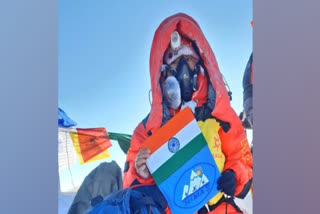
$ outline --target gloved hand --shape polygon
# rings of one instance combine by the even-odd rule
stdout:
[[[217,183],[218,183],[218,190],[225,193],[226,195],[230,196],[234,196],[236,187],[236,179],[235,174],[232,170],[228,170],[224,172],[223,172]]]

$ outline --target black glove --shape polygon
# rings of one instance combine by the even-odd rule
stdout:
[[[227,195],[230,196],[234,196],[236,187],[236,179],[235,174],[232,170],[228,170],[224,172],[223,172],[217,183],[218,183],[218,190],[223,192]]]

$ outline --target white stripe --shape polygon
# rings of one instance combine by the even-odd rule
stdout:
[[[72,132],[76,132],[76,129],[74,128],[59,128],[58,131],[58,158],[59,170],[70,167],[71,166],[76,164],[77,162],[77,158],[76,160],[77,155],[76,154],[73,146],[73,142],[71,138],[69,133]]]
[[[151,174],[157,170],[161,165],[165,163],[168,159],[172,157],[175,153],[170,152],[168,148],[168,142],[166,142],[153,153],[147,160],[147,164],[148,168],[151,173]],[[176,138],[179,140],[180,146],[179,151],[193,139],[201,133],[201,131],[195,119],[189,123],[174,136]]]

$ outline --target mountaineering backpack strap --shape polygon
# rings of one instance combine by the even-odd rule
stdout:
[[[210,211],[213,211],[220,205],[224,202],[226,203],[226,212],[227,210],[227,206],[230,205],[239,213],[243,213],[241,209],[238,207],[234,201],[235,200],[231,197],[226,198],[224,195],[216,204],[210,205],[208,206]]]

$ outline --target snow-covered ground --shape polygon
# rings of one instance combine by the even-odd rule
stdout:
[[[68,211],[71,205],[76,194],[76,192],[71,192],[63,193],[59,192],[58,199],[58,214],[67,214]]]
[[[244,199],[237,199],[236,197],[235,202],[243,212],[245,214],[252,214],[253,212],[253,202],[251,193],[250,191]]]

